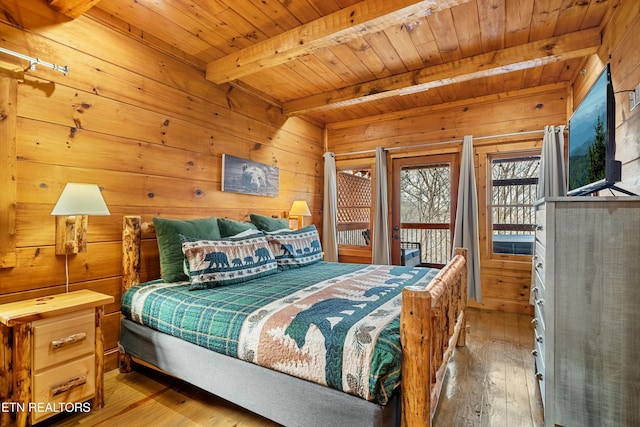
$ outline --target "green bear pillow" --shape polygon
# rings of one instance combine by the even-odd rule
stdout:
[[[239,221],[233,220],[226,218],[218,218],[218,225],[220,232],[222,238],[231,237],[236,235],[244,231],[249,230],[257,230],[257,227],[253,224],[249,222]]]
[[[285,229],[289,229],[289,224],[286,219],[278,218],[273,218],[266,216],[252,213],[250,216],[251,221],[259,230],[267,232],[279,231]]]
[[[221,238],[218,222],[216,217],[187,220],[165,219],[167,218],[154,217],[153,219],[158,245],[162,279],[169,283],[189,280],[189,278],[184,272],[184,255],[182,249],[182,242],[180,235],[186,236],[197,239],[217,239]]]

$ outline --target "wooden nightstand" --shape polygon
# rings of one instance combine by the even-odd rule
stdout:
[[[102,324],[104,305],[115,301],[111,296],[88,290],[81,290],[73,292],[0,305],[0,336],[2,340],[0,351],[0,372],[3,377],[0,381],[0,424],[6,425],[15,413],[17,427],[27,426],[41,421],[57,413],[73,409],[87,409],[82,403],[92,399],[92,408],[103,407],[103,358],[104,354]]]

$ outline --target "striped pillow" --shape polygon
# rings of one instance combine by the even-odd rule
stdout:
[[[255,278],[277,273],[277,264],[269,245],[264,235],[260,233],[244,237],[233,237],[217,240],[196,240],[182,235],[182,248],[189,267],[190,290],[204,289],[233,284],[243,282]]]
[[[298,230],[277,231],[272,233],[265,233],[267,239],[277,262],[279,270],[302,267],[323,260],[322,249],[318,232],[314,224]]]

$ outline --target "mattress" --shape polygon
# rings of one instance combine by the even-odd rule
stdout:
[[[233,357],[339,390],[382,405],[386,404],[400,380],[401,349],[399,342],[399,318],[402,288],[411,285],[427,285],[438,271],[433,269],[320,262],[304,267],[282,271],[277,274],[219,288],[190,291],[187,282],[177,283],[150,282],[135,286],[123,295],[122,313],[133,321],[216,352]]]

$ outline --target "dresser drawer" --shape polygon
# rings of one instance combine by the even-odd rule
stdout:
[[[539,292],[535,299],[534,304],[534,310],[536,313],[536,318],[537,318],[543,322],[544,323],[545,321],[546,323],[544,302],[545,302],[543,295],[544,295],[544,290],[543,292]]]
[[[33,365],[36,373],[47,368],[94,352],[95,348],[95,309],[88,309],[49,319],[33,322],[34,356],[34,361]]]
[[[536,378],[538,381],[543,403],[544,405],[546,370],[544,356],[544,344],[536,342],[535,347],[534,353],[535,359],[535,364]]]
[[[545,247],[540,241],[536,239],[535,244],[535,258],[538,262],[542,262],[544,264],[540,267],[544,268],[545,256]]]
[[[538,268],[534,268],[532,273],[533,277],[533,285],[532,292],[535,300],[541,299],[545,300],[544,299],[546,295],[546,289],[542,277],[544,277],[541,272]],[[534,259],[534,263],[536,262]]]
[[[546,246],[546,211],[543,209],[538,209],[536,212],[536,218],[535,222],[536,224],[535,231],[535,235],[536,239],[543,245],[541,246]]]
[[[535,316],[534,325],[535,329],[534,333],[545,335],[546,327],[546,320],[542,312],[538,306],[535,306],[534,309]]]
[[[66,364],[57,366],[34,375],[33,380],[33,397],[32,401],[39,405],[49,403],[49,406],[55,408],[55,403],[82,402],[91,398],[95,395],[95,358],[93,353],[83,358]],[[45,410],[32,413],[34,423],[52,414],[52,412],[46,412],[46,404]]]

